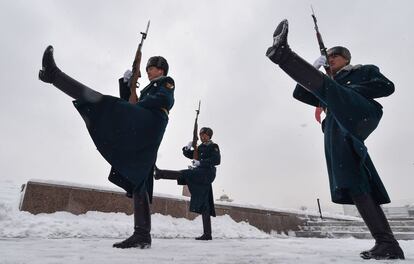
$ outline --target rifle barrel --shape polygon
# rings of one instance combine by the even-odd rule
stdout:
[[[140,44],[140,46],[142,46],[145,39],[146,39],[148,32],[150,24],[150,19],[147,24],[146,31],[144,32],[140,32],[140,33],[142,36]]]
[[[197,111],[196,109],[197,114],[197,118],[200,112],[201,99],[200,101],[199,99],[199,103]]]

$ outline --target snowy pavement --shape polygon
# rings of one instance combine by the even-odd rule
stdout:
[[[78,216],[65,212],[33,215],[27,212],[18,211],[20,195],[20,184],[10,180],[0,179],[0,264],[43,263],[102,263],[198,263],[293,263],[368,263],[359,258],[359,252],[373,246],[373,240],[359,240],[354,238],[336,239],[299,238],[275,234],[267,234],[244,222],[237,223],[228,216],[220,216],[212,219],[213,233],[213,241],[195,241],[194,237],[200,235],[202,229],[201,216],[192,221],[156,214],[152,216],[152,231],[153,241],[152,248],[147,250],[133,249],[112,249],[112,244],[129,236],[132,231],[132,217],[121,213],[112,213],[90,212]],[[379,261],[374,263],[414,263],[414,241],[399,241],[406,254],[406,261]]]
[[[195,263],[199,264],[210,263],[292,263],[368,263],[358,257],[359,251],[370,247],[372,242],[367,240],[358,240],[353,238],[345,239],[317,239],[295,238],[245,239],[216,239],[212,241],[195,241],[191,239],[154,239],[152,248],[147,250],[133,249],[115,249],[110,246],[118,240],[93,238],[83,239],[78,238],[62,239],[38,239],[34,238],[22,239],[14,238],[12,239],[0,239],[0,263],[31,263],[35,264],[40,263],[44,264],[51,263],[137,263],[159,264],[170,263]],[[414,252],[414,242],[401,241],[402,246],[407,253]],[[409,256],[405,261],[378,261],[375,263],[414,263],[414,258]]]

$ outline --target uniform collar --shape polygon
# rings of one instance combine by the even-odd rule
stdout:
[[[155,82],[156,82],[161,79],[165,77],[166,76],[160,76],[156,78],[152,80],[151,80],[149,84],[141,90],[141,93],[145,92],[153,86]]]
[[[346,74],[352,71],[361,67],[362,66],[361,64],[355,65],[354,65],[349,64],[345,66],[338,71],[335,75],[336,76],[340,75],[341,74]]]
[[[213,144],[213,142],[210,138],[210,140],[204,143],[201,144],[208,145]]]
[[[353,67],[354,66],[349,64],[345,66],[339,70],[336,74],[338,74],[343,71],[351,71]]]
[[[162,75],[158,77],[157,77],[152,80],[151,79],[151,83],[155,82],[165,77],[166,76]]]
[[[335,74],[337,74],[343,71],[350,71],[355,70],[359,68],[361,68],[362,65],[361,64],[353,65],[350,64],[346,65]]]

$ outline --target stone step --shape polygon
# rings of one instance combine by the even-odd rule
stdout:
[[[365,224],[364,222],[360,221],[308,221],[307,223],[306,221],[306,226],[364,226]]]
[[[333,232],[317,231],[296,231],[295,233],[296,237],[313,238],[341,238],[354,237],[358,239],[372,239],[371,233],[367,232],[345,232],[337,231]],[[394,235],[397,240],[414,240],[414,232],[394,232]]]
[[[365,223],[362,221],[309,221],[305,224],[308,226],[365,226]],[[391,226],[413,226],[414,228],[414,222],[413,220],[403,221],[397,221],[391,220],[389,222]]]
[[[393,218],[387,217],[389,221],[414,221],[414,217],[391,217]]]
[[[339,231],[351,231],[353,232],[368,231],[368,228],[365,226],[302,226],[300,231],[324,231],[328,232]],[[394,232],[413,232],[414,234],[414,226],[392,226],[393,233]]]

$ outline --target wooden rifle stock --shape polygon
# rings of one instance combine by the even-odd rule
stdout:
[[[139,88],[139,84],[138,80],[141,76],[140,67],[142,55],[142,51],[143,43],[147,36],[150,24],[149,20],[145,32],[141,32],[140,34],[142,34],[141,41],[138,46],[132,66],[132,74],[130,82],[130,93],[129,102],[133,104],[137,103],[139,99],[137,94],[136,89]]]
[[[201,101],[199,101],[198,109],[196,111],[196,116],[194,125],[193,134],[192,146],[194,150],[193,155],[193,160],[199,160],[198,149],[197,143],[199,138],[198,137],[198,116],[200,112],[200,109]],[[191,197],[191,194],[187,185],[185,185],[183,186],[182,195],[184,196]]]

